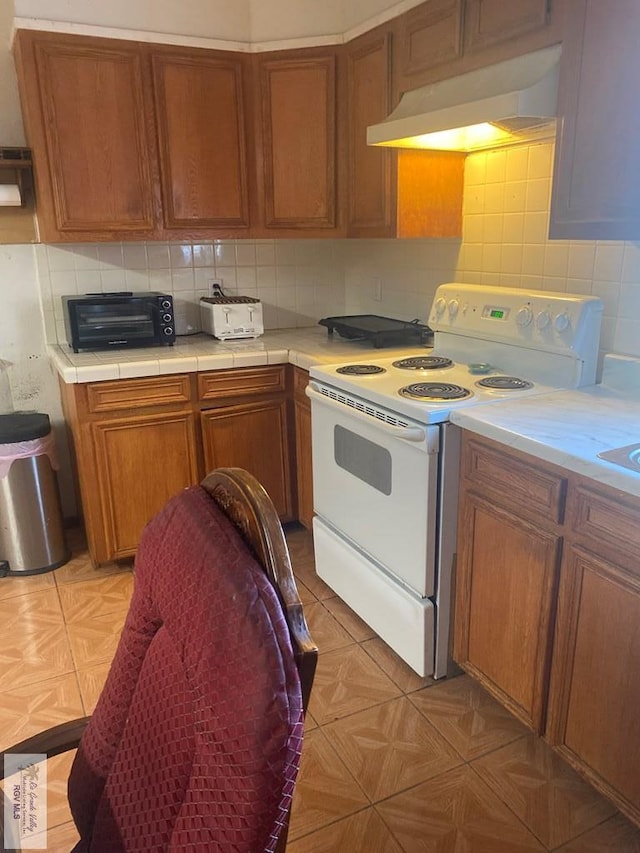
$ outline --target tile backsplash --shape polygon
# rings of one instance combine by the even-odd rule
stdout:
[[[240,240],[196,243],[117,243],[37,246],[36,251],[47,339],[51,343],[66,341],[60,296],[78,293],[120,291],[159,291],[173,294],[178,334],[188,334],[199,330],[199,298],[211,292],[210,281],[221,281],[224,293],[259,297],[264,304],[265,328],[284,328],[313,325],[321,316],[344,313],[344,281],[341,241],[301,240]]]
[[[437,285],[447,280],[596,295],[605,302],[600,352],[613,351],[640,356],[640,243],[547,240],[554,144],[544,143],[468,155],[465,166],[462,241],[449,240],[387,241],[351,241],[344,253],[345,300],[348,313],[389,313],[404,319],[426,319]]]
[[[438,283],[457,281],[591,294],[601,297],[605,305],[601,349],[640,356],[640,244],[626,242],[552,241],[547,239],[553,158],[552,142],[472,154],[466,159],[462,240],[238,240],[195,243],[120,243],[35,246],[48,342],[65,341],[60,295],[93,291],[154,290],[173,293],[179,334],[198,329],[198,298],[209,293],[211,279],[221,280],[226,293],[256,296],[264,303],[265,328],[299,327],[316,323],[319,318],[336,314],[368,313],[425,321]]]

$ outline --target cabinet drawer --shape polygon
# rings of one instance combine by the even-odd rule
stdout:
[[[612,558],[640,574],[638,563],[638,553],[640,553],[640,500],[619,498],[614,495],[607,495],[591,488],[587,484],[578,483],[570,496],[572,532],[582,539],[588,539],[588,549],[607,558]]]
[[[87,400],[89,412],[105,412],[147,406],[155,406],[190,402],[190,383],[188,374],[176,374],[163,377],[156,377],[91,383],[87,385]]]
[[[501,503],[508,508],[515,504],[524,506],[533,514],[541,515],[547,520],[559,523],[563,518],[566,487],[566,478],[545,469],[532,459],[530,463],[515,457],[513,450],[506,448],[502,450],[497,444],[490,447],[473,439],[466,439],[467,452],[463,454],[462,474],[468,483],[497,492],[496,496]]]
[[[286,387],[286,365],[213,371],[198,374],[198,395],[200,400],[209,400],[223,398],[243,396],[247,394],[285,392]]]

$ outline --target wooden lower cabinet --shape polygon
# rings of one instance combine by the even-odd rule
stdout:
[[[560,561],[561,537],[521,518],[490,500],[483,499],[472,492],[463,493],[457,575],[456,623],[454,657],[463,668],[475,677],[526,724],[539,733],[543,730],[553,625],[555,591]]]
[[[294,371],[294,407],[295,429],[296,471],[298,505],[297,518],[307,529],[311,529],[313,517],[313,481],[312,464],[311,409],[310,402],[304,391],[309,379],[308,372],[296,367]]]
[[[504,705],[548,741],[555,750],[634,822],[640,825],[640,714],[640,563],[640,499],[546,463],[495,442],[464,432],[456,585],[454,658]]]
[[[279,399],[228,406],[202,411],[201,418],[205,465],[207,471],[220,467],[241,467],[253,474],[262,484],[271,498],[282,520],[293,519],[287,444],[282,438],[287,435],[287,399]]]
[[[618,502],[619,511],[614,518],[609,511],[614,502],[612,493],[591,492],[586,506],[581,501],[588,492],[578,487],[570,497],[575,538],[565,557],[559,596],[547,737],[559,752],[636,823],[640,823],[640,767],[637,759],[640,746],[640,679],[640,566],[625,553],[631,540],[637,539],[640,526],[640,507],[634,506],[627,496]],[[584,533],[605,519],[609,519],[609,537],[620,537],[621,547],[610,549],[606,541],[591,539]]]
[[[131,418],[115,419],[96,422],[91,426],[96,456],[97,485],[101,503],[104,534],[105,558],[117,558],[129,556],[135,552],[142,529],[174,494],[198,481],[195,414],[190,411],[167,414],[143,415]]]
[[[286,364],[133,379],[71,384],[61,383],[61,395],[74,458],[90,555],[96,565],[135,554],[142,529],[170,498],[184,488],[198,483],[211,468],[227,466],[246,468],[264,485],[283,521],[295,518],[292,483],[293,455],[289,448],[294,436],[289,434],[291,397]]]

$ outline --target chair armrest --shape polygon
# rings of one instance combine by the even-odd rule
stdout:
[[[77,748],[83,733],[91,717],[87,716],[66,722],[39,733],[8,748],[2,752],[2,763],[0,767],[0,778],[4,778],[4,756],[8,754],[45,754],[49,758],[73,749]]]

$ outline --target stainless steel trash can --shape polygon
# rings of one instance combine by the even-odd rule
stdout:
[[[56,471],[55,447],[48,414],[18,412],[0,415],[0,562],[0,574],[20,575],[39,574],[55,569],[68,561],[71,555],[65,539]]]

